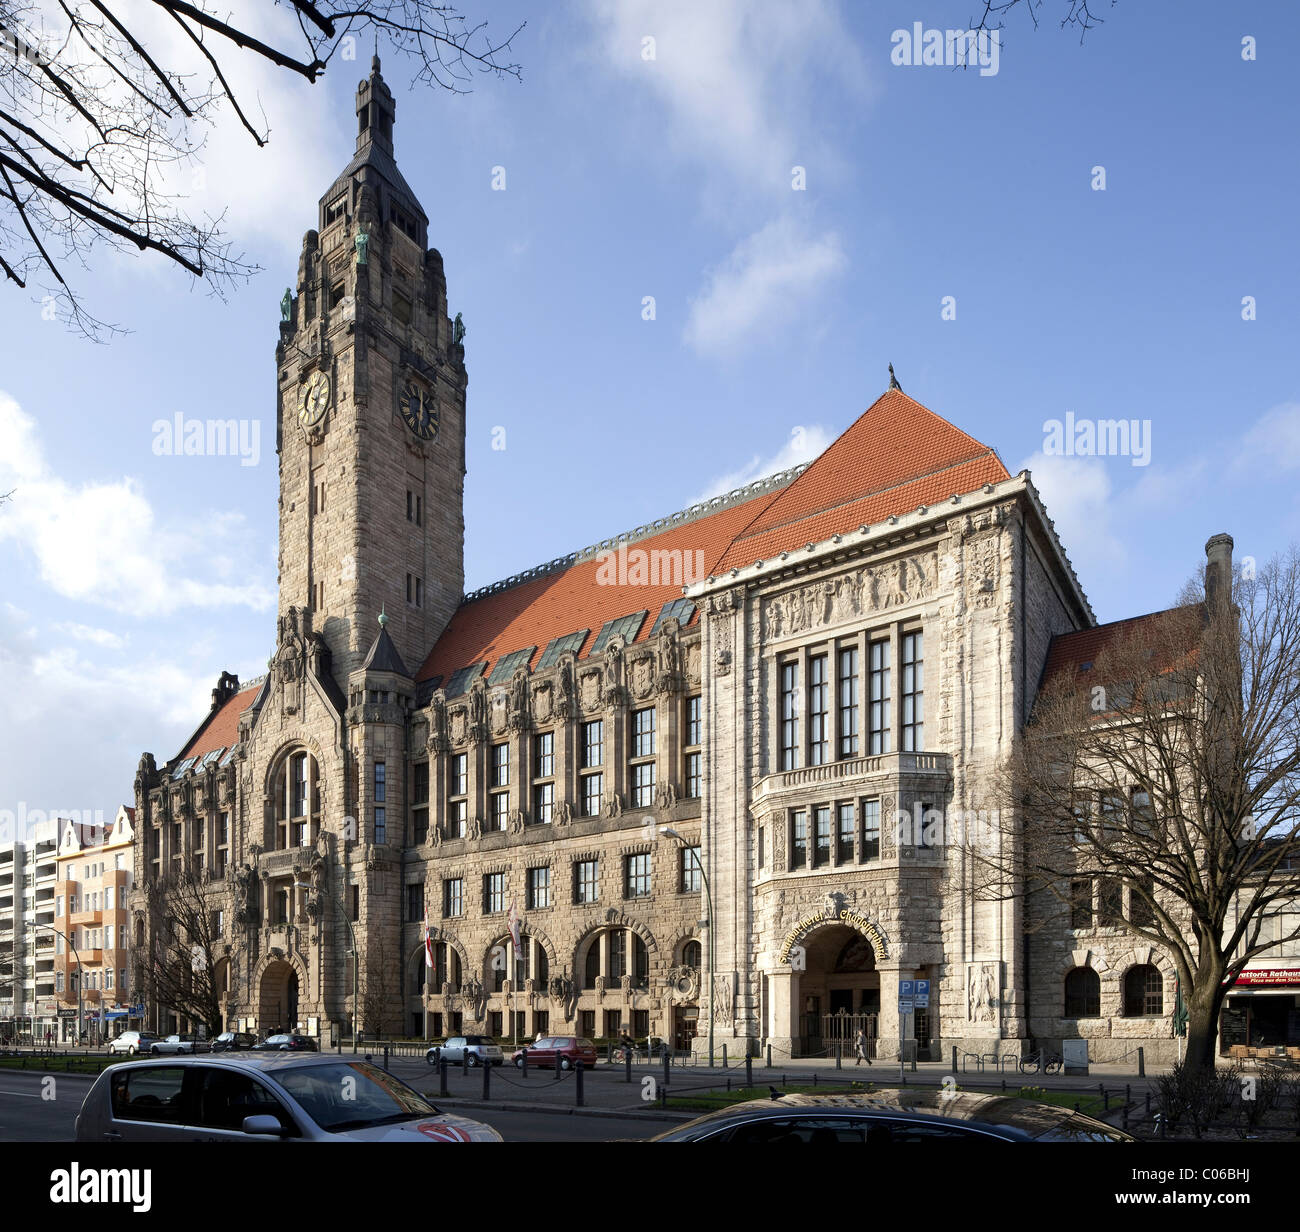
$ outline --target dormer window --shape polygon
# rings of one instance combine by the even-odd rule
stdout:
[[[326,210],[325,222],[327,226],[343,218],[346,211],[347,195],[343,194],[327,205]]]

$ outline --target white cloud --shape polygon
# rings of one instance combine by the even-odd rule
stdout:
[[[1112,573],[1127,561],[1126,539],[1131,532],[1120,529],[1123,525],[1107,464],[1103,459],[1046,455],[1039,451],[1023,462],[1019,469],[1029,469],[1049,516],[1080,580]]]
[[[745,465],[717,477],[709,482],[704,490],[692,503],[706,500],[714,496],[732,491],[756,480],[811,460],[824,451],[834,438],[833,433],[821,425],[798,425],[791,430],[790,437],[778,451],[765,458],[755,453]]]
[[[161,526],[138,481],[130,477],[72,485],[52,472],[46,460],[33,419],[8,395],[0,391],[0,493],[14,490],[11,498],[0,510],[0,541],[8,539],[33,556],[43,581],[61,596],[135,615],[164,615],[186,607],[242,606],[264,612],[275,605],[274,588],[238,563],[249,558],[252,533],[242,515],[229,513],[205,516],[187,523],[174,519]]]
[[[698,296],[692,299],[684,337],[697,353],[730,352],[770,335],[777,328],[791,328],[796,309],[815,297],[826,281],[841,273],[848,263],[839,235],[831,231],[816,235],[808,234],[800,224],[787,217],[774,221],[740,242],[725,261],[707,273],[705,284]]]
[[[823,0],[805,0],[798,5],[754,0],[590,0],[586,7],[596,35],[595,54],[607,69],[659,102],[670,142],[679,153],[746,186],[789,189],[792,165],[811,166],[824,175],[837,160],[824,137],[825,116],[817,114],[815,100],[830,80],[858,99],[867,93],[869,80],[864,62],[836,4]],[[645,39],[653,39],[654,59],[644,59]]]
[[[105,629],[90,626],[70,621],[60,621],[53,626],[55,630],[76,640],[89,643],[104,649],[121,650],[127,645],[128,639],[121,635]]]
[[[1248,472],[1258,473],[1260,468],[1275,472],[1300,468],[1300,403],[1283,403],[1269,410],[1246,432],[1239,451],[1233,462],[1233,470],[1240,474]]]

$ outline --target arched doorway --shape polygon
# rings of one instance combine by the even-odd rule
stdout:
[[[794,1055],[815,1055],[842,1043],[849,1055],[858,1030],[864,1030],[873,1045],[877,1035],[882,992],[875,945],[869,936],[837,921],[817,928],[789,947],[783,964],[764,978],[765,1009],[770,1016],[770,1036],[776,1040],[787,1039]]]
[[[278,1028],[282,1031],[296,1030],[298,1023],[299,997],[299,982],[297,973],[289,962],[282,960],[269,962],[263,972],[259,992],[259,1029],[266,1034]]]

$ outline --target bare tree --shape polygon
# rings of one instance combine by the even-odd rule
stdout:
[[[211,1039],[222,1030],[222,920],[210,896],[208,885],[190,868],[184,867],[168,876],[149,881],[145,889],[147,909],[155,928],[146,953],[136,955],[137,987],[155,1004],[191,1022],[204,1024]]]
[[[487,37],[485,23],[470,24],[456,9],[427,0],[277,0],[276,7],[293,15],[294,35],[266,41],[206,0],[0,0],[0,274],[16,287],[45,290],[45,310],[99,340],[115,330],[86,311],[68,280],[68,266],[86,266],[96,246],[157,253],[220,293],[255,270],[224,236],[221,216],[191,217],[176,177],[200,165],[207,132],[220,123],[238,122],[259,147],[268,140],[267,123],[229,83],[230,58],[252,56],[314,84],[335,61],[352,60],[373,39],[411,65],[415,84],[465,91],[477,71],[519,78],[519,66],[505,59],[518,29],[501,42]]]
[[[1044,0],[983,0],[983,10],[978,19],[971,23],[972,30],[1003,29],[1005,16],[1017,8],[1027,12],[1035,28],[1039,25],[1041,12],[1044,6]],[[1060,12],[1059,23],[1062,28],[1078,28],[1081,40],[1091,30],[1104,21],[1095,10],[1105,4],[1107,0],[1060,0],[1052,11]],[[1109,0],[1112,8],[1119,0]]]
[[[1169,954],[1178,975],[1187,1013],[1188,1063],[1195,1069],[1213,1066],[1217,1018],[1232,982],[1248,960],[1300,935],[1300,926],[1276,937],[1271,921],[1291,916],[1300,886],[1300,558],[1294,550],[1259,571],[1235,574],[1227,556],[1187,587],[1177,608],[1136,621],[1089,664],[1074,664],[1045,681],[1016,754],[997,783],[1001,842],[971,842],[969,851],[984,897],[1024,896],[1032,928],[1057,928],[1089,924],[1094,891],[1104,925],[1120,926]]]

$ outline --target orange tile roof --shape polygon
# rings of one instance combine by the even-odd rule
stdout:
[[[735,540],[718,565],[718,572],[752,565],[756,560],[896,515],[1010,478],[996,453],[898,389],[891,389],[881,396],[796,479],[762,510]]]
[[[1042,675],[1040,688],[1060,674],[1087,673],[1106,651],[1133,638],[1140,639],[1145,635],[1158,646],[1165,641],[1165,662],[1152,663],[1152,671],[1165,671],[1176,664],[1172,646],[1165,640],[1172,635],[1188,636],[1190,632],[1175,622],[1177,617],[1188,612],[1187,608],[1173,608],[1116,621],[1055,636],[1050,644]]]
[[[551,640],[586,628],[591,631],[580,649],[579,658],[588,652],[604,622],[643,610],[649,610],[635,640],[644,642],[664,602],[681,597],[682,582],[701,581],[710,574],[735,534],[780,493],[777,489],[627,545],[629,576],[638,559],[631,554],[638,550],[680,552],[684,570],[680,580],[671,576],[655,584],[600,584],[601,561],[595,556],[567,568],[467,602],[458,609],[416,675],[418,681],[447,677],[455,670],[487,659],[486,675],[503,655],[532,646],[537,648],[529,663],[533,667]]]
[[[699,551],[702,570],[691,581],[754,563],[788,549],[944,500],[1010,478],[996,453],[900,391],[888,390],[789,485],[629,545],[629,549]],[[663,602],[680,596],[680,585],[600,585],[597,580],[600,563],[591,558],[557,572],[470,600],[461,606],[417,673],[417,680],[445,679],[458,669],[486,659],[488,674],[503,655],[535,645],[531,667],[552,639],[586,628],[592,631],[580,650],[587,654],[603,622],[648,608],[636,640],[645,640]]]
[[[197,732],[179,756],[179,761],[191,757],[196,757],[221,749],[228,749],[237,742],[239,719],[254,700],[261,686],[260,682],[242,690],[226,701]]]

